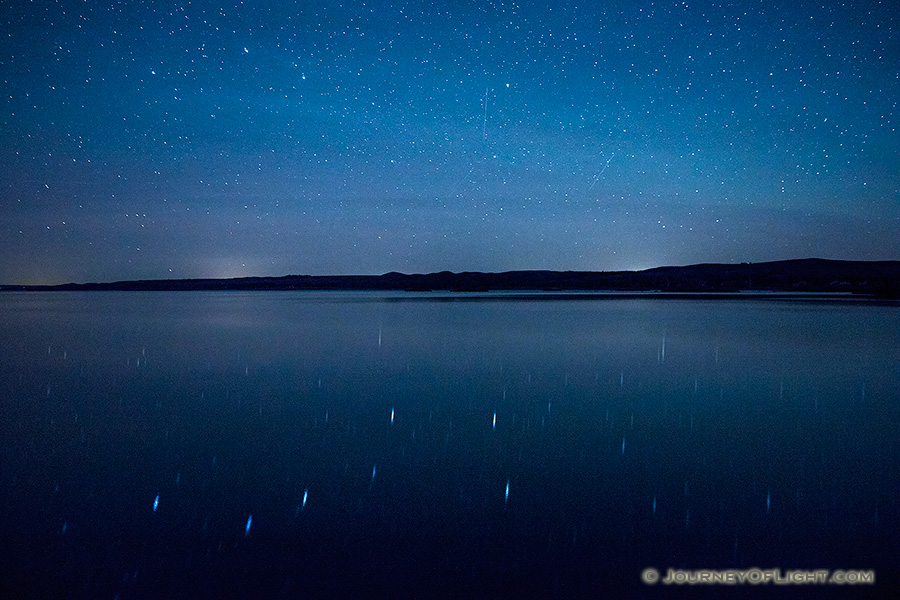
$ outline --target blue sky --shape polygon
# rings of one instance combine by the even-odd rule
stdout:
[[[757,261],[812,257],[870,260],[900,258],[900,144],[897,103],[900,96],[900,8],[889,2],[546,2],[250,2],[225,6],[207,1],[102,3],[64,0],[7,3],[0,52],[3,94],[0,188],[0,283],[51,283],[147,278],[535,269],[619,270],[705,262]]]

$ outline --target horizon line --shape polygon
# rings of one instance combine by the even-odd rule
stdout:
[[[281,275],[248,275],[229,277],[194,277],[115,279],[100,281],[49,283],[38,284],[18,283],[0,283],[0,288],[51,288],[65,286],[88,286],[126,284],[130,283],[210,281],[233,281],[263,279],[283,279],[293,277],[316,278],[376,278],[394,275],[409,277],[421,277],[437,275],[501,275],[515,273],[550,273],[559,274],[568,273],[591,274],[638,273],[662,269],[675,269],[710,266],[771,265],[781,263],[811,262],[815,261],[831,263],[864,263],[868,264],[887,263],[900,263],[900,259],[857,260],[812,257],[759,261],[721,262],[705,262],[682,265],[662,265],[640,269],[602,270],[544,269],[513,269],[501,271],[479,271],[475,270],[457,271],[444,270],[419,273],[407,273],[400,271],[391,271],[369,274],[328,274],[320,275],[292,273]]]

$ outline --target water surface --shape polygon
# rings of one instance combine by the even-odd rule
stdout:
[[[837,300],[594,298],[576,300],[463,295],[288,292],[76,292],[0,294],[0,520],[4,539],[0,591],[72,598],[323,597],[659,597],[676,590],[641,583],[644,568],[874,569],[878,588],[680,588],[691,596],[864,596],[898,590],[900,515],[900,308],[891,304]]]

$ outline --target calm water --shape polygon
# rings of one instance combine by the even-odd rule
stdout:
[[[691,597],[820,597],[826,593],[862,598],[900,589],[900,313],[897,305],[837,301],[609,299],[548,300],[339,293],[84,293],[0,293],[0,597],[33,593],[55,598],[342,597],[662,597],[677,590]],[[646,567],[696,569],[875,569],[876,587],[665,588],[640,582]]]

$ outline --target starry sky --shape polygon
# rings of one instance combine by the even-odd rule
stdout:
[[[900,5],[894,2],[736,1],[725,3],[638,0],[517,2],[498,0],[249,1],[238,3],[159,1],[7,0],[0,7],[2,106],[0,120],[0,283],[56,283],[151,278],[533,269],[616,270],[711,262],[758,261],[813,257],[865,260],[900,259]]]

